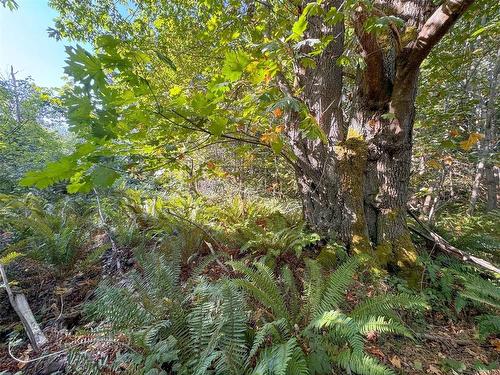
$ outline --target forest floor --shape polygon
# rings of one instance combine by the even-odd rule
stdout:
[[[37,354],[28,346],[15,347],[10,355],[7,344],[7,333],[22,330],[15,314],[4,297],[0,299],[0,307],[3,312],[0,318],[0,370],[7,374],[21,373],[42,375],[56,373],[66,355],[65,348],[78,346],[93,353],[96,359],[114,356],[120,349],[116,344],[96,343],[88,336],[79,332],[83,324],[87,328],[92,327],[92,322],[86,322],[82,315],[82,306],[91,296],[101,278],[101,266],[96,266],[84,273],[78,273],[67,278],[55,279],[32,261],[24,260],[18,264],[16,272],[23,275],[22,280],[27,280],[22,287],[49,340],[48,346],[44,352],[53,353],[64,352],[36,362]],[[423,321],[411,324],[423,333],[415,333],[415,339],[391,336],[382,338],[375,335],[367,337],[367,352],[394,368],[399,374],[500,374],[500,370],[482,371],[474,370],[476,363],[494,363],[500,360],[500,340],[495,339],[479,342],[473,322],[466,319],[452,320],[444,314],[430,310],[425,315]],[[203,272],[208,278],[217,279],[225,272],[218,263],[212,262]],[[186,276],[196,264],[184,267],[183,272]],[[33,361],[27,363],[13,359],[11,354],[23,361]],[[353,289],[364,288],[359,283]]]

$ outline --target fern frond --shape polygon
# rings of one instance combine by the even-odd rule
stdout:
[[[256,270],[255,270],[245,265],[241,262],[228,262],[235,270],[244,274],[246,279],[241,279],[233,280],[236,284],[243,288],[255,298],[263,305],[268,308],[273,315],[275,319],[285,318],[288,322],[291,320],[282,294],[269,267],[259,262],[254,263]]]
[[[324,277],[322,273],[320,264],[315,260],[306,258],[305,263],[305,271],[304,290],[305,302],[304,306],[302,310],[302,315],[309,317],[309,316],[313,316],[320,305],[323,291],[324,287]]]
[[[338,365],[350,373],[353,372],[360,375],[395,375],[395,372],[391,369],[377,361],[376,359],[363,353],[361,354],[356,354],[348,350],[346,350],[338,354],[335,360]]]
[[[354,352],[359,353],[363,353],[364,341],[357,323],[351,318],[338,310],[332,310],[324,313],[318,318],[312,321],[309,327],[318,330],[326,329],[333,337],[340,341],[344,341],[348,343]]]
[[[298,291],[296,282],[293,274],[289,267],[285,266],[282,271],[282,277],[283,283],[287,298],[288,305],[290,312],[290,314],[293,318],[297,322],[300,309],[302,303],[300,300],[300,295]]]
[[[68,368],[75,374],[80,375],[98,375],[102,373],[101,369],[95,361],[88,357],[88,353],[83,351],[69,350],[67,358],[67,364]]]
[[[485,338],[490,335],[498,335],[500,332],[500,317],[497,315],[482,315],[476,318],[476,320],[478,323],[478,328],[481,338]]]
[[[258,351],[263,345],[267,337],[271,336],[279,342],[284,342],[282,341],[288,340],[290,334],[287,323],[285,319],[281,319],[279,320],[270,322],[263,325],[257,332],[254,339],[252,347],[249,353],[247,361],[251,360],[257,353]]]
[[[355,258],[351,258],[345,262],[330,275],[326,281],[324,290],[322,294],[320,303],[318,307],[313,306],[314,315],[318,316],[328,311],[336,308],[343,302],[347,287],[353,282],[353,276],[360,264],[359,260]]]
[[[368,299],[358,304],[352,311],[350,315],[354,318],[358,318],[359,319],[371,316],[377,316],[394,317],[394,310],[400,309],[403,310],[422,310],[428,306],[426,302],[422,297],[405,293],[401,293],[399,294],[390,294],[375,296]]]
[[[466,279],[464,287],[464,291],[459,293],[461,297],[466,298],[475,302],[491,307],[495,309],[500,309],[500,289],[497,284],[491,281],[484,279],[480,277],[476,277],[468,275]]]
[[[288,367],[297,349],[300,350],[295,336],[284,343],[275,345],[263,351],[260,356],[257,364],[252,373],[256,375],[266,374],[281,375],[286,375]]]
[[[294,352],[288,366],[287,374],[292,375],[309,375],[310,373],[306,357],[303,351],[298,347],[294,351]]]
[[[384,316],[375,317],[373,316],[359,322],[358,323],[359,327],[359,331],[363,336],[371,332],[383,333],[387,333],[398,334],[411,338],[412,336],[410,332],[404,325],[397,321],[393,321],[391,318],[387,320]]]
[[[221,297],[222,301],[221,310],[221,317],[219,325],[220,336],[219,345],[222,351],[221,360],[217,362],[217,367],[221,373],[222,369],[227,370],[232,373],[236,373],[240,372],[248,352],[246,342],[247,322],[246,309],[243,297],[240,291],[231,283],[227,280],[223,280],[221,287]]]

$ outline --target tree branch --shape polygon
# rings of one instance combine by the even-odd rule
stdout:
[[[354,29],[362,49],[362,53],[361,54],[366,64],[366,67],[363,72],[363,80],[365,95],[370,98],[380,98],[384,96],[384,91],[385,85],[380,83],[386,80],[384,72],[383,52],[377,41],[377,39],[374,33],[370,33],[365,30],[365,23],[368,18],[368,15],[361,5],[356,10],[353,17]]]
[[[428,18],[417,37],[414,43],[410,47],[409,62],[410,68],[417,68],[428,55],[432,49],[442,38],[449,30],[458,19],[475,0],[448,0],[437,8],[433,14]]]
[[[475,265],[476,267],[480,267],[495,274],[500,274],[500,269],[491,263],[483,259],[474,256],[449,244],[446,240],[433,231],[418,219],[418,218],[409,208],[408,211],[409,214],[422,229],[423,232],[416,228],[410,227],[411,231],[425,239],[435,244],[439,250],[453,257],[460,259],[465,262]]]

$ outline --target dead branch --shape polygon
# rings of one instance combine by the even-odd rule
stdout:
[[[411,231],[430,242],[434,243],[439,250],[456,258],[494,273],[500,274],[500,269],[486,260],[474,256],[449,244],[445,239],[433,231],[426,225],[412,212],[408,209],[410,215],[420,227],[420,230],[410,226]]]

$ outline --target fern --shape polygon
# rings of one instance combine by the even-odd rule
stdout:
[[[284,343],[272,346],[263,351],[260,356],[257,364],[252,373],[256,375],[263,375],[267,374],[271,375],[285,375],[290,373],[301,374],[310,374],[306,366],[305,368],[305,361],[302,354],[300,354],[301,350],[297,342],[296,338],[293,337]],[[293,368],[293,372],[288,370]]]
[[[231,262],[228,264],[232,265],[235,270],[244,274],[247,279],[239,279],[234,282],[238,285],[243,288],[267,308],[271,312],[275,319],[285,318],[288,322],[291,320],[282,294],[275,280],[271,270],[265,265],[259,262],[254,263],[255,270],[247,266],[240,262]]]
[[[500,317],[497,315],[481,315],[476,318],[478,325],[479,336],[483,339],[491,335],[498,335],[500,332]]]
[[[336,362],[344,369],[349,372],[353,372],[360,375],[395,375],[394,371],[379,362],[374,358],[365,354],[354,353],[349,350],[343,350],[336,358]]]
[[[356,258],[351,258],[343,264],[329,276],[325,284],[321,299],[317,306],[312,306],[312,310],[315,316],[320,315],[339,306],[343,302],[347,287],[353,282],[353,276],[360,264]]]
[[[70,350],[67,357],[68,368],[75,374],[80,375],[98,375],[102,373],[101,368],[96,362],[89,358],[88,353],[82,351]]]
[[[348,343],[347,344],[352,348],[353,352],[362,353],[364,345],[363,338],[360,331],[360,328],[357,323],[353,319],[341,312],[332,310],[324,313],[321,317],[312,321],[310,327],[320,330],[323,329],[328,329],[328,331],[336,341]]]
[[[284,302],[284,295],[298,292],[293,276],[286,268],[283,272],[283,283],[279,283],[269,268],[261,263],[254,263],[255,269],[238,262],[231,263],[235,269],[243,274],[243,278],[231,281],[245,290],[247,294],[264,306],[271,317],[280,317],[264,324],[256,332],[247,362],[247,368],[254,356],[258,355],[257,365],[254,369],[254,374],[306,374],[312,371],[317,374],[325,374],[330,373],[332,365],[336,364],[348,371],[360,374],[394,374],[391,370],[364,353],[364,338],[371,332],[398,334],[411,337],[409,330],[397,318],[396,309],[419,309],[425,306],[423,299],[403,294],[377,297],[361,303],[350,313],[341,311],[345,293],[359,264],[358,259],[350,259],[340,266],[325,279],[321,268],[317,262],[309,259],[306,263],[305,279],[303,283],[303,302],[298,313]],[[310,349],[304,353],[301,344]],[[288,301],[297,301],[297,297],[291,297]],[[288,308],[286,312],[280,311]]]
[[[279,341],[284,341],[288,339],[290,334],[287,323],[285,319],[281,319],[279,320],[270,322],[263,325],[257,332],[253,341],[252,347],[248,355],[248,360],[250,360],[256,355],[258,351],[264,344],[266,339],[269,337],[275,338]]]
[[[472,276],[468,275],[465,280],[464,290],[459,293],[460,296],[476,303],[482,304],[497,310],[500,309],[500,289],[497,284],[479,277]]]
[[[411,338],[412,336],[410,332],[404,325],[399,322],[388,319],[382,316],[374,317],[376,316],[372,316],[366,319],[358,321],[358,325],[360,334],[366,335],[371,332],[397,334]]]
[[[389,294],[372,297],[358,304],[351,312],[351,316],[358,318],[363,318],[369,316],[382,316],[391,318],[395,318],[394,310],[401,309],[410,310],[414,309],[415,310],[427,308],[427,303],[422,297],[405,293],[401,293],[399,294]]]

